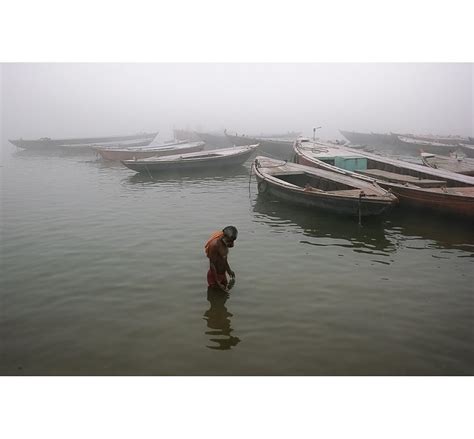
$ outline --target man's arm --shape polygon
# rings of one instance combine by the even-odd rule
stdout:
[[[229,275],[234,278],[235,278],[235,272],[231,270],[230,266],[228,262],[228,258],[226,257],[224,257],[225,265],[226,270]]]

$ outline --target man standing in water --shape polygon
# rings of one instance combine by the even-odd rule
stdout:
[[[233,226],[227,226],[222,231],[214,233],[207,242],[205,246],[205,252],[210,261],[210,267],[207,275],[208,287],[217,287],[225,292],[229,291],[226,273],[228,273],[233,281],[235,278],[235,274],[230,268],[227,257],[228,257],[229,248],[234,247],[234,242],[237,238],[238,230]]]

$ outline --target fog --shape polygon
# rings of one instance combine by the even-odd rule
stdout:
[[[333,63],[295,64],[189,64],[185,63],[169,64],[63,64],[2,64],[2,138],[77,137],[130,134],[138,132],[159,130],[164,137],[171,134],[173,128],[180,128],[213,131],[226,129],[231,132],[250,133],[300,131],[309,135],[315,126],[321,126],[320,137],[340,137],[339,129],[362,131],[473,135],[474,64],[385,64],[369,63],[355,64]]]

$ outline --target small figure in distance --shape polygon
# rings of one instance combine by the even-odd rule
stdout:
[[[208,287],[216,287],[225,292],[229,291],[235,281],[235,274],[230,267],[228,261],[228,256],[229,248],[232,248],[237,237],[238,232],[235,226],[227,226],[221,231],[213,233],[205,245],[205,252],[210,262],[210,267],[207,275]],[[231,281],[229,285],[226,273],[231,277]]]

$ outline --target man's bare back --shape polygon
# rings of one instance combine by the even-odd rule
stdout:
[[[227,246],[223,243],[221,239],[216,239],[210,244],[209,251],[209,256],[210,262],[214,264],[215,267],[218,274],[223,274],[226,272],[227,264],[227,258],[229,250],[228,250]]]

